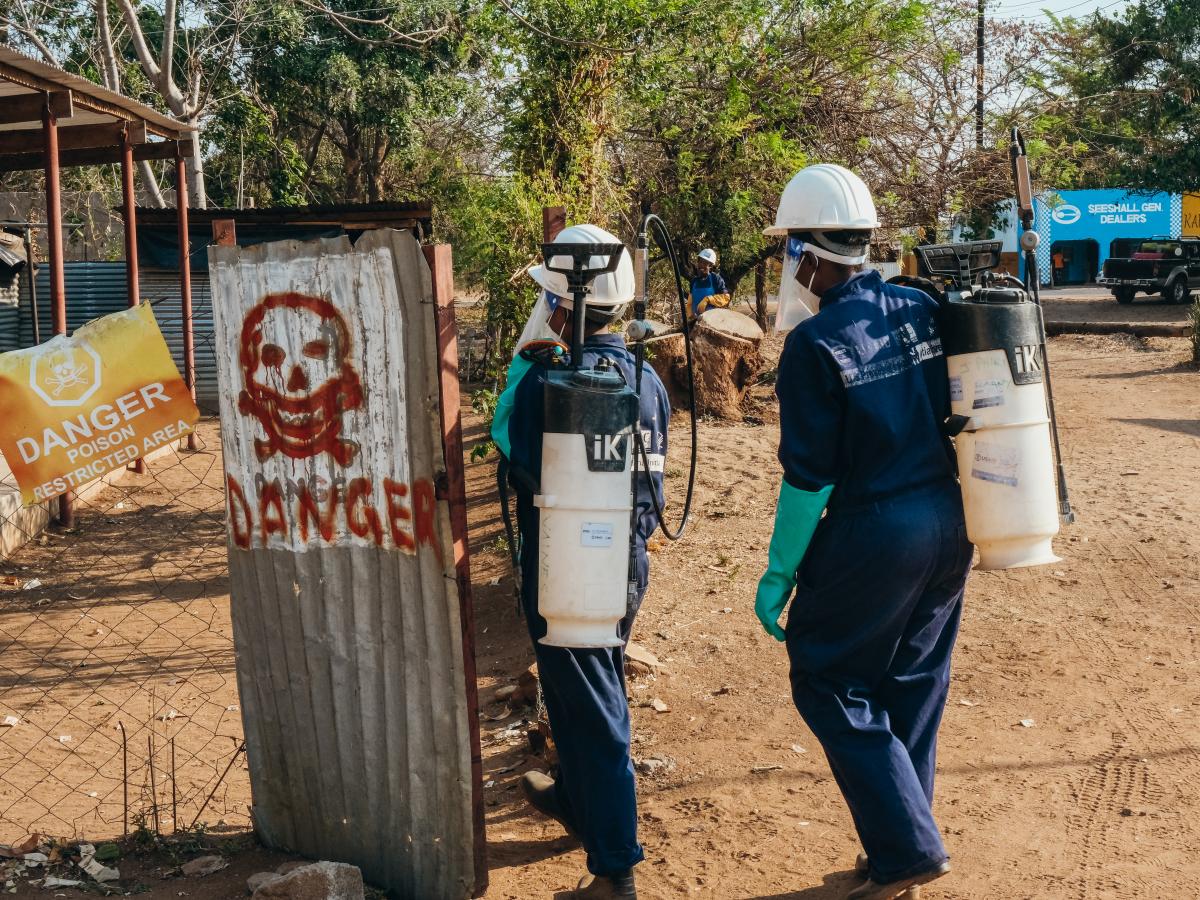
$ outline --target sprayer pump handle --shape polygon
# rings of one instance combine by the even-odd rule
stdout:
[[[615,270],[625,249],[624,245],[620,243],[611,244],[595,243],[590,244],[574,243],[546,243],[542,245],[543,265],[545,270],[569,276],[577,274],[585,276],[588,280],[597,275],[611,272]],[[570,268],[556,267],[551,264],[553,258],[566,255],[571,258],[573,264]],[[601,268],[586,268],[589,259],[594,256],[607,257],[607,263]]]

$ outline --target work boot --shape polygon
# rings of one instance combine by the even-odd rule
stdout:
[[[885,884],[879,884],[870,879],[864,884],[848,893],[845,900],[897,900],[898,897],[907,899],[913,896],[912,891],[923,885],[950,873],[950,862],[944,862],[932,870]]]
[[[571,896],[575,900],[636,900],[637,895],[633,870],[629,869],[624,872],[605,876],[586,875],[582,878]]]
[[[570,837],[579,840],[578,834],[569,820],[558,799],[555,780],[538,770],[531,770],[523,775],[521,782],[522,790],[527,800],[536,810],[560,823]]]
[[[860,852],[856,858],[854,869],[855,874],[865,879],[869,876],[869,858],[865,852]],[[901,900],[920,900],[921,894],[921,890],[919,886],[912,886],[900,896]]]

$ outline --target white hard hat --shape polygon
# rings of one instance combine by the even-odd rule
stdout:
[[[697,258],[706,262],[714,266],[717,264],[717,255],[713,249],[705,248],[698,253]]]
[[[791,231],[860,230],[874,229],[880,225],[869,189],[859,176],[844,167],[833,164],[819,164],[806,167],[795,174],[785,188],[780,199],[774,226],[764,229],[765,235],[783,235]]]
[[[596,276],[591,283],[591,289],[587,299],[588,306],[616,308],[634,300],[635,282],[631,254],[625,249],[614,271]],[[603,229],[591,224],[582,224],[566,228],[554,239],[554,243],[572,243],[621,244],[620,239]],[[565,273],[548,271],[544,265],[537,265],[529,269],[529,276],[545,290],[563,299],[569,307],[572,299]],[[556,256],[548,262],[556,267],[568,268],[573,264],[569,256]],[[603,268],[609,260],[601,256],[592,256],[588,263],[588,268]]]

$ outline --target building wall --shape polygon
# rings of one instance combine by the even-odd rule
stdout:
[[[1183,195],[1181,203],[1181,235],[1200,237],[1200,194],[1191,193]]]
[[[1200,194],[1182,195],[1162,192],[1135,193],[1125,189],[1098,189],[1071,191],[1047,191],[1034,200],[1035,216],[1034,226],[1041,238],[1038,253],[1039,273],[1042,284],[1050,284],[1053,248],[1056,242],[1094,240],[1097,245],[1097,270],[1109,258],[1112,241],[1123,238],[1178,237],[1181,233],[1200,234]],[[1013,200],[1001,206],[1001,221],[990,237],[1003,240],[1005,253],[1017,251],[1020,228],[1016,218]],[[1024,275],[1024,256],[1020,260],[1020,276]],[[954,229],[954,239],[959,240],[959,229]]]

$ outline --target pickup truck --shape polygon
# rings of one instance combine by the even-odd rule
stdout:
[[[1140,290],[1149,294],[1160,293],[1168,303],[1182,304],[1188,302],[1191,289],[1200,289],[1200,239],[1194,238],[1177,239],[1155,239],[1142,241],[1129,258],[1110,258],[1105,261],[1098,284],[1110,288],[1118,303],[1129,304]]]

